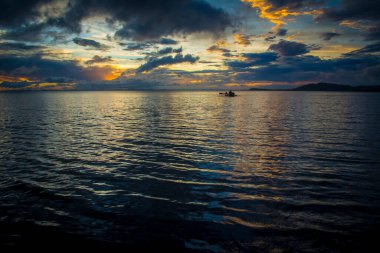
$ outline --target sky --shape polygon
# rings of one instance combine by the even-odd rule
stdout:
[[[309,83],[324,82],[354,85],[380,85],[380,1],[371,0],[151,0],[1,0],[0,5],[0,90],[47,89],[55,90],[124,89],[246,89],[252,87],[286,88]]]

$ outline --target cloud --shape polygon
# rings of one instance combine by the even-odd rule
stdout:
[[[0,50],[12,51],[16,51],[35,50],[40,50],[46,48],[45,46],[37,45],[33,45],[24,43],[16,42],[1,42],[0,45]]]
[[[325,32],[323,33],[322,33],[320,37],[324,40],[327,41],[331,40],[331,39],[336,37],[341,36],[341,34],[336,32]]]
[[[320,6],[323,1],[319,0],[266,0],[268,6],[269,5],[272,10],[277,10],[286,8],[289,10],[295,11],[300,10],[314,8],[318,6]]]
[[[235,34],[234,38],[236,43],[242,45],[247,46],[251,44],[250,40],[250,36],[245,35],[241,34]]]
[[[157,54],[160,55],[164,55],[172,53],[180,53],[182,52],[182,48],[179,48],[175,49],[171,47],[167,47],[165,48],[164,48],[158,51]]]
[[[72,90],[74,86],[74,83],[68,82],[63,81],[58,83],[56,82],[46,82],[26,81],[7,81],[0,83],[0,90]]]
[[[204,70],[196,71],[174,70],[157,67],[183,62],[182,55],[177,60],[172,56],[150,59],[146,64],[150,62],[151,66],[142,67],[141,71],[150,71],[143,75],[135,75],[135,71],[131,69],[124,78],[119,72],[120,77],[110,81],[104,81],[104,76],[109,75],[114,70],[109,66],[103,68],[89,67],[84,67],[75,61],[58,62],[39,58],[0,57],[0,78],[4,73],[15,76],[24,76],[28,73],[28,78],[33,81],[28,83],[36,83],[38,78],[43,77],[44,82],[66,83],[75,81],[74,89],[132,89],[179,88],[178,84],[189,84],[188,88],[215,88],[227,84],[243,85],[247,83],[289,83],[326,82],[343,83],[357,85],[369,85],[378,84],[380,64],[380,57],[376,55],[363,54],[345,55],[336,59],[323,59],[309,55],[303,55],[280,57],[274,52],[266,52],[262,53],[249,53],[240,55],[244,58],[239,66],[235,65],[226,70]],[[21,79],[8,77],[7,87],[23,86]]]
[[[108,63],[113,61],[111,56],[102,57],[98,55],[94,55],[92,59],[85,62],[87,64],[92,65],[90,64],[101,63]]]
[[[219,52],[226,53],[230,52],[230,50],[223,48],[220,47],[216,45],[214,45],[210,46],[207,50],[207,51],[212,52]]]
[[[367,33],[365,37],[368,40],[380,40],[380,22],[367,29]]]
[[[265,41],[270,42],[275,40],[276,38],[276,36],[269,36],[265,38]]]
[[[91,80],[91,81],[102,80],[106,77],[111,75],[114,70],[112,66],[92,66],[84,67],[80,65],[78,61],[74,60],[59,60],[45,59],[39,56],[35,56],[19,57],[7,55],[0,56],[0,75],[15,77],[26,77],[31,80],[45,81],[45,80],[54,78],[55,79],[59,78],[72,81],[76,81]]]
[[[35,83],[33,83],[24,81],[19,82],[19,81],[12,82],[6,81],[0,83],[0,90],[1,88],[10,89],[19,89],[31,86],[31,85]]]
[[[173,57],[174,56],[168,56],[160,58],[151,58],[145,63],[139,67],[136,71],[137,73],[146,72],[164,65],[170,65],[187,62],[190,63],[194,63],[199,60],[199,57],[195,57],[189,54],[188,54],[184,56],[182,54],[178,54]]]
[[[168,38],[161,38],[159,41],[160,44],[165,45],[174,45],[178,44],[178,41]]]
[[[151,43],[130,43],[125,45],[127,45],[127,46],[128,47],[123,50],[131,51],[135,51],[144,50],[153,46],[152,45]],[[126,44],[124,43],[120,43],[120,45],[124,45]]]
[[[369,40],[380,40],[380,15],[379,17],[380,9],[380,2],[371,0],[342,0],[340,4],[336,6],[325,8],[323,10],[318,17],[318,20],[330,20],[339,22],[341,25],[346,26],[357,29],[365,30],[365,38]]]
[[[106,45],[100,43],[94,40],[80,38],[76,37],[78,38],[74,38],[73,41],[76,44],[85,47],[89,47],[95,49],[102,50],[106,50],[110,48]]]
[[[281,28],[276,31],[276,36],[286,36],[288,31],[289,30]]]
[[[278,53],[270,52],[266,52],[262,53],[246,53],[241,55],[245,58],[243,61],[230,61],[226,62],[226,65],[232,68],[248,68],[254,66],[258,66],[267,65],[277,60],[280,57],[276,54]]]
[[[265,52],[261,53],[247,53],[243,54],[243,55],[246,59],[254,61],[255,63],[260,65],[269,63],[274,61],[278,59],[279,58],[277,54],[272,52]]]
[[[256,68],[248,69],[244,69],[235,74],[236,82],[255,82],[260,81],[283,82],[285,81],[290,83],[299,82],[311,82],[316,81],[353,84],[354,85],[362,85],[378,84],[378,76],[375,72],[380,66],[380,57],[371,55],[355,55],[345,56],[340,58],[324,60],[314,56],[308,55],[300,55],[296,56],[278,58],[278,60],[269,64]]]
[[[132,38],[136,40],[143,40],[159,38],[158,37],[176,34],[188,34],[202,32],[206,32],[214,34],[222,33],[227,27],[232,25],[232,20],[228,13],[221,9],[211,6],[208,2],[201,0],[184,0],[180,1],[176,0],[145,0],[141,1],[126,2],[120,7],[123,10],[117,10],[112,15],[123,24],[122,28],[116,32],[116,36],[123,38]],[[160,22],[156,22],[159,18]],[[109,5],[107,1],[107,6]]]
[[[26,41],[30,42],[35,41],[39,41],[41,38],[41,34],[45,27],[45,25],[43,24],[30,24],[26,25],[18,26],[16,28],[12,28],[5,31],[5,33],[1,35],[1,39],[20,41]]]
[[[133,51],[144,50],[148,48],[154,47],[157,48],[157,44],[166,45],[175,45],[179,43],[175,40],[174,40],[167,38],[162,38],[158,40],[154,40],[143,42],[136,43],[138,42],[131,43],[125,44],[127,43],[120,42],[119,44],[123,46],[123,45],[127,45],[127,49],[126,47],[125,50]]]
[[[277,52],[279,55],[284,56],[293,56],[305,54],[310,52],[311,47],[305,44],[298,42],[282,40],[276,44],[274,44],[270,45],[268,49]]]
[[[103,16],[107,19],[109,23],[118,23],[120,27],[115,34],[118,38],[125,38],[139,40],[157,39],[163,36],[178,34],[187,34],[203,32],[218,34],[222,33],[225,29],[233,24],[232,19],[227,12],[219,8],[213,6],[205,0],[143,0],[135,1],[113,0],[106,1],[91,0],[54,1],[44,0],[22,0],[18,1],[1,1],[0,6],[0,27],[4,28],[10,34],[14,31],[15,27],[20,27],[23,29],[18,29],[19,35],[23,32],[27,33],[32,27],[39,28],[40,33],[44,28],[55,27],[63,29],[68,32],[77,33],[81,33],[81,22],[86,19],[97,16]],[[39,32],[34,34],[38,36]]]
[[[313,15],[319,12],[315,10],[310,10],[310,6],[311,7],[319,6],[322,2],[318,0],[265,0],[241,0],[242,2],[249,3],[251,7],[257,9],[259,14],[259,17],[267,20],[276,25],[275,30],[281,27],[286,24],[286,20],[291,17],[294,17],[302,15]]]
[[[334,7],[325,8],[319,17],[322,17],[339,21],[346,20],[356,20],[354,21],[363,20],[375,20],[379,18],[380,3],[378,1],[368,0],[363,0],[359,1],[355,0],[341,0],[341,4],[333,6]]]
[[[26,20],[31,19],[38,15],[36,8],[42,1],[38,0],[20,0],[18,1],[0,1],[0,25],[5,26],[9,26],[18,25],[24,23]]]
[[[215,45],[210,46],[207,50],[207,51],[212,52],[213,52],[227,53],[232,52],[228,49],[222,47],[227,45],[227,43],[225,41],[221,40],[217,41],[216,41]]]
[[[2,56],[0,59],[0,73],[4,75],[17,76],[27,76],[32,79],[39,79],[47,77],[64,77],[76,79],[82,79],[83,77],[80,71],[77,62],[73,61],[60,61],[43,59],[37,56],[25,57],[6,56]]]
[[[346,55],[361,54],[376,53],[380,53],[380,42],[377,43],[368,45],[362,48],[349,53]]]

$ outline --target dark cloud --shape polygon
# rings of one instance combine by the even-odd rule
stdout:
[[[184,0],[180,1],[174,0],[144,0],[140,1],[133,1],[122,4],[121,9],[113,10],[113,16],[123,24],[123,28],[116,32],[116,36],[123,38],[132,38],[138,40],[154,39],[163,36],[181,33],[188,34],[198,32],[208,32],[216,34],[224,31],[228,26],[232,25],[232,21],[229,15],[224,10],[213,7],[208,2],[201,0]],[[107,8],[111,5],[107,1]],[[112,1],[116,3],[121,1]]]
[[[242,69],[251,67],[255,65],[253,62],[239,61],[229,61],[225,63],[227,66],[231,68]]]
[[[94,55],[92,59],[85,62],[87,64],[104,63],[108,63],[113,61],[111,56],[108,56],[102,57],[98,55]]]
[[[357,54],[361,54],[376,53],[380,53],[380,42],[377,43],[368,45],[362,48],[349,53],[348,55]]]
[[[335,59],[324,60],[314,56],[306,55],[300,55],[298,56],[280,58],[275,62],[258,68],[246,69],[236,75],[236,81],[241,82],[251,81],[298,82],[307,80],[311,80],[327,82],[354,84],[378,84],[378,77],[376,77],[375,71],[380,65],[380,57],[371,55],[364,55],[346,56]]]
[[[276,36],[269,36],[265,38],[265,41],[274,41],[276,38]]]
[[[165,45],[175,45],[179,43],[175,40],[168,38],[161,38],[159,41],[160,44]]]
[[[346,20],[370,20],[370,19],[374,20],[378,20],[380,17],[380,4],[378,1],[368,0],[360,0],[362,1],[354,0],[342,0],[340,4],[329,8],[325,8],[323,12],[320,17],[331,19],[339,21]]]
[[[274,44],[270,45],[268,49],[277,52],[279,55],[284,56],[293,56],[305,54],[309,52],[310,52],[310,47],[305,44],[297,42],[291,41],[282,40],[276,44]]]
[[[281,28],[277,30],[276,33],[277,36],[283,36],[287,35],[288,30],[283,28]]]
[[[153,47],[158,49],[157,44],[166,45],[175,45],[179,43],[175,40],[174,40],[167,38],[162,38],[158,40],[153,40],[144,42],[126,43],[120,42],[118,43],[122,46],[127,46],[127,48],[125,48],[125,50],[132,51],[144,50]]]
[[[13,1],[9,0],[0,1],[0,25],[5,26],[10,26],[24,24],[27,20],[35,18],[38,14],[35,9],[39,4],[48,2],[50,1],[30,0],[15,0]]]
[[[323,33],[322,33],[320,37],[324,40],[327,41],[331,40],[331,39],[336,37],[341,36],[341,34],[336,32],[325,32]]]
[[[149,71],[160,66],[169,65],[186,62],[190,63],[194,63],[199,60],[199,57],[191,56],[193,55],[188,54],[184,56],[182,54],[178,54],[173,57],[174,56],[168,56],[160,58],[151,58],[145,63],[139,67],[136,71],[137,73]]]
[[[235,55],[229,52],[227,52],[222,54],[224,55],[222,56],[227,57],[232,57]]]
[[[39,78],[58,77],[66,77],[76,79],[83,79],[83,76],[78,65],[76,61],[62,61],[42,59],[43,58],[35,56],[29,57],[22,57],[2,56],[0,59],[0,73],[4,75],[19,76],[24,76],[26,75],[30,78],[34,78],[41,79]]]
[[[207,50],[207,51],[212,52],[216,52],[227,53],[232,52],[228,49],[226,49],[221,47],[217,45],[214,45],[210,46]]]
[[[35,50],[40,50],[45,48],[45,46],[37,45],[33,45],[24,43],[14,42],[3,42],[1,43],[0,44],[0,50],[11,51],[16,51]]]
[[[242,55],[246,58],[246,59],[254,61],[256,64],[260,64],[260,65],[269,63],[274,61],[278,59],[278,55],[276,53],[270,52],[264,52],[262,53],[246,53]]]
[[[29,82],[24,81],[6,82],[2,82],[0,85],[0,89],[11,90],[49,90],[53,89],[58,90],[56,89],[63,90],[70,90],[74,87],[73,83],[64,81],[66,80],[61,80],[61,82],[49,82],[45,81],[41,82],[37,81],[27,81]]]
[[[31,85],[35,83],[30,82],[27,82],[23,81],[24,82],[4,82],[0,83],[0,88],[18,89],[19,89],[31,86]]]
[[[163,36],[171,35],[180,33],[187,34],[199,32],[207,32],[215,34],[223,32],[228,26],[232,25],[232,20],[228,13],[221,9],[214,7],[204,0],[132,0],[128,1],[118,0],[110,0],[106,1],[96,0],[70,0],[66,6],[62,4],[60,7],[60,16],[53,13],[43,13],[39,8],[53,2],[49,0],[15,0],[13,1],[1,1],[0,6],[0,27],[5,28],[9,37],[17,30],[17,35],[22,37],[26,34],[30,35],[31,28],[37,28],[40,33],[43,28],[52,27],[56,27],[64,29],[69,32],[77,33],[81,32],[81,22],[87,18],[95,16],[106,16],[108,23],[118,22],[122,27],[114,34],[120,38],[126,38],[138,40],[158,39]],[[174,41],[169,42],[169,38],[162,41],[172,43]],[[38,36],[38,32],[33,35]]]
[[[365,37],[368,40],[380,40],[380,22],[376,23],[378,24],[372,26],[372,27],[368,29]]]
[[[81,45],[79,46],[89,47],[94,49],[103,50],[109,49],[109,47],[94,40],[79,38],[74,38],[73,41],[76,44]]]
[[[164,55],[172,53],[180,53],[182,52],[182,48],[178,48],[176,49],[169,47],[165,48],[164,48],[158,51],[157,54],[160,55]]]
[[[291,10],[310,9],[312,9],[323,4],[324,0],[266,0],[270,5],[270,10],[274,10],[282,8],[287,8]]]
[[[39,41],[41,38],[41,34],[45,27],[45,25],[43,24],[31,24],[27,25],[17,26],[16,28],[8,29],[1,37],[1,38],[9,40],[24,41],[30,41],[28,42],[35,41]]]
[[[153,46],[152,45],[151,43],[150,43],[131,43],[127,44],[127,46],[128,47],[123,50],[132,51],[144,50]],[[124,45],[124,43],[121,43],[121,45]]]
[[[16,77],[25,76],[33,80],[42,80],[62,78],[66,80],[102,80],[105,73],[112,70],[109,66],[103,67],[90,66],[85,68],[79,65],[79,62],[74,60],[54,60],[41,58],[40,56],[20,57],[5,55],[0,57],[0,75],[11,76]]]
[[[346,23],[350,23],[354,27],[362,27],[362,29],[366,31],[365,37],[369,40],[380,40],[380,2],[372,0],[342,0],[340,4],[335,6],[324,9],[322,13],[318,18],[320,20],[331,20],[339,22],[345,21]]]
[[[226,62],[226,65],[232,68],[248,68],[254,66],[258,66],[267,65],[277,60],[280,57],[276,54],[278,53],[270,52],[266,52],[262,53],[246,53],[241,55],[246,59],[243,61],[232,61]]]

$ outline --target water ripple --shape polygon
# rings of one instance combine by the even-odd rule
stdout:
[[[333,93],[243,92],[233,99],[227,99],[212,92],[27,92],[0,94],[0,224],[7,232],[0,232],[0,245],[40,243],[40,237],[50,238],[52,243],[63,240],[70,244],[80,241],[89,245],[124,247],[134,249],[159,248],[180,251],[238,252],[362,252],[373,243],[373,232],[379,226],[380,200],[380,133],[380,99],[378,94],[354,93]]]

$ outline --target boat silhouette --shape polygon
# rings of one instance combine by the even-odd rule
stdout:
[[[233,97],[237,96],[235,93],[230,90],[229,92],[223,92],[225,93],[221,92],[218,94],[223,95],[227,97]]]

